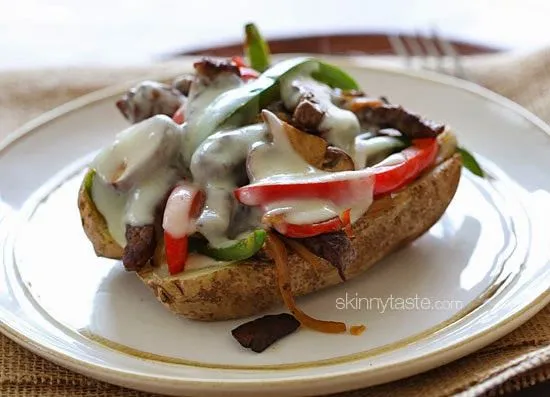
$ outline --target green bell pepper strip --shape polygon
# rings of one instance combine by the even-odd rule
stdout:
[[[82,182],[84,187],[85,192],[86,192],[91,199],[92,196],[92,190],[93,180],[96,173],[95,169],[90,169],[86,174]]]
[[[190,165],[192,155],[203,141],[216,131],[219,127],[227,122],[230,118],[234,121],[234,116],[239,109],[254,107],[259,106],[260,94],[270,90],[274,83],[271,79],[264,78],[260,77],[252,82],[227,91],[218,96],[205,108],[200,117],[195,120],[190,120],[184,125],[188,132],[184,137],[184,160]],[[239,120],[240,123],[245,120]]]
[[[315,69],[311,75],[314,79],[326,84],[333,88],[338,88],[346,90],[355,89],[359,89],[359,85],[351,76],[341,69],[333,65],[325,63],[315,58],[306,56],[304,57],[298,57],[284,60],[274,65],[264,72],[260,77],[269,77],[277,82],[282,78],[294,71],[299,67],[307,68],[311,66]]]
[[[261,229],[257,229],[231,244],[223,247],[212,247],[206,241],[194,242],[191,248],[202,254],[206,255],[214,259],[222,261],[236,261],[248,259],[258,252],[262,247],[265,241],[267,234],[265,230]]]
[[[348,74],[341,69],[329,64],[322,62],[318,62],[319,66],[318,70],[312,73],[312,77],[317,80],[322,82],[333,88],[339,88],[345,90],[358,90],[359,87],[356,81]]]
[[[357,89],[358,85],[348,74],[336,67],[322,62],[312,57],[298,57],[282,61],[269,68],[255,80],[249,83],[227,91],[216,97],[206,108],[199,119],[189,122],[186,128],[191,131],[186,137],[184,152],[186,162],[190,163],[192,155],[203,141],[220,127],[226,124],[231,125],[249,123],[255,118],[260,110],[279,98],[278,82],[283,78],[300,67],[308,68],[312,67],[314,71],[311,77],[334,88],[349,89]]]
[[[458,150],[462,158],[462,162],[464,167],[473,173],[473,174],[483,178],[485,175],[485,173],[477,161],[474,156],[465,149],[459,146]]]
[[[246,25],[245,26],[245,39],[244,48],[251,67],[259,72],[263,72],[269,68],[270,64],[270,51],[267,43],[263,38],[255,25],[251,23]]]

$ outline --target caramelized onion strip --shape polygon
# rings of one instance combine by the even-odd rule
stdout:
[[[287,244],[305,261],[309,263],[315,267],[321,267],[325,264],[321,258],[314,254],[302,244],[295,240],[285,238],[284,241]]]
[[[309,316],[300,310],[296,305],[294,297],[292,293],[288,264],[287,250],[283,242],[271,232],[269,231],[266,246],[267,250],[275,262],[277,281],[280,292],[284,302],[287,307],[301,324],[306,327],[320,332],[329,333],[341,333],[346,332],[347,328],[345,324],[341,322],[326,321],[317,319]]]
[[[352,226],[351,221],[351,209],[347,209],[341,214],[340,218],[342,222],[344,231],[348,237],[348,238],[353,239],[354,235]]]

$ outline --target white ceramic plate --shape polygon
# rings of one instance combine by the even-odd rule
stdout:
[[[424,371],[475,351],[519,326],[550,301],[549,245],[545,236],[550,218],[550,128],[518,106],[473,85],[443,77],[356,66],[343,59],[331,59],[346,66],[369,94],[383,95],[431,118],[452,124],[462,144],[478,154],[490,177],[482,180],[465,171],[455,198],[442,219],[414,244],[388,258],[362,276],[343,285],[298,300],[300,306],[309,314],[350,324],[366,324],[367,329],[361,336],[329,335],[302,330],[282,340],[260,355],[244,349],[230,336],[230,330],[245,321],[203,323],[177,318],[165,310],[133,274],[125,272],[119,262],[96,258],[81,228],[76,199],[82,172],[95,151],[112,140],[115,133],[127,125],[113,104],[122,91],[118,88],[97,93],[49,113],[11,137],[0,149],[0,190],[4,203],[0,211],[0,251],[3,267],[0,280],[0,316],[2,332],[29,349],[61,365],[96,378],[138,389],[169,394],[202,395],[255,395],[259,390],[268,395],[324,394],[386,382]]]

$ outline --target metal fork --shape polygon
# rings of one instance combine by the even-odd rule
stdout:
[[[391,35],[388,38],[395,54],[399,55],[404,61],[405,67],[410,68],[418,68],[435,71],[463,79],[467,78],[459,53],[449,41],[443,38],[433,29],[429,35],[424,35],[417,33],[413,36]]]

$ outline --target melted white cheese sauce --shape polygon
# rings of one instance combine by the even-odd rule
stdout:
[[[98,211],[102,214],[106,221],[109,233],[118,244],[123,247],[126,245],[125,230],[126,226],[124,221],[126,201],[128,197],[127,193],[119,192],[104,183],[98,178],[94,178],[91,189],[91,197]]]
[[[223,73],[207,84],[203,81],[198,80],[192,85],[185,113],[186,125],[180,126],[164,115],[157,115],[129,127],[118,134],[113,144],[103,149],[94,160],[91,165],[96,171],[99,178],[94,178],[93,198],[100,213],[105,217],[110,231],[116,241],[123,246],[126,242],[124,237],[126,225],[139,226],[153,223],[156,206],[166,197],[170,190],[186,172],[178,162],[182,155],[196,152],[188,150],[215,130],[218,122],[226,117],[232,109],[216,109],[216,115],[211,115],[211,104],[217,97],[231,89],[243,85],[242,81],[235,75]],[[259,125],[227,133],[226,144],[221,147],[216,138],[208,140],[202,149],[197,151],[197,180],[204,183],[207,195],[206,208],[200,220],[206,236],[213,241],[220,241],[225,233],[231,217],[231,206],[226,199],[235,186],[231,184],[225,186],[217,181],[233,180],[231,172],[218,173],[210,167],[204,167],[210,177],[218,175],[218,179],[214,178],[210,181],[200,173],[206,163],[222,165],[237,158],[245,160],[249,145],[258,137],[266,132],[265,126]],[[207,152],[215,146],[222,150],[215,155]],[[221,163],[215,159],[223,156]],[[227,139],[232,143],[227,145]]]
[[[281,79],[281,95],[286,107],[290,109],[295,109],[299,102],[304,92],[310,92],[319,103],[321,107],[325,112],[324,116],[319,126],[322,136],[331,144],[338,147],[352,155],[354,151],[354,144],[355,138],[361,131],[360,124],[358,119],[353,112],[337,107],[332,101],[332,91],[328,86],[313,79],[301,69],[290,75],[286,78]]]
[[[142,181],[129,192],[128,199],[126,204],[124,222],[133,226],[140,226],[153,224],[155,220],[155,210],[159,204],[167,194],[171,187],[173,187],[179,178],[176,170],[169,168],[161,168]]]
[[[229,102],[224,103],[227,106],[217,106],[216,101],[217,100],[232,89],[242,86],[245,83],[237,76],[230,73],[220,73],[213,81],[209,82],[200,81],[196,84],[192,84],[189,95],[188,107],[185,111],[185,120],[187,120],[184,126],[185,132],[183,135],[182,148],[182,152],[185,163],[189,164],[193,155],[201,143],[210,135],[215,132],[216,128],[236,109],[236,105]]]
[[[226,99],[231,97],[233,89],[241,87],[244,83],[235,75],[222,73],[212,81],[195,80],[191,88],[185,112],[185,123],[181,127],[166,116],[154,116],[119,133],[114,143],[101,151],[92,164],[100,178],[94,178],[92,197],[98,209],[106,219],[111,235],[121,246],[125,245],[125,229],[127,224],[137,226],[153,223],[157,205],[167,196],[171,188],[185,175],[190,175],[194,183],[202,187],[206,194],[205,208],[196,222],[196,229],[214,246],[225,246],[230,243],[228,233],[237,204],[233,192],[245,175],[241,175],[245,161],[251,183],[274,183],[286,181],[340,180],[361,177],[353,172],[328,173],[310,166],[293,148],[279,119],[270,112],[263,111],[265,122],[232,129],[219,130],[220,123],[228,118],[240,104]],[[353,153],[355,137],[359,134],[359,122],[353,113],[339,108],[332,103],[330,89],[308,77],[308,71],[302,70],[281,81],[281,94],[286,106],[293,109],[301,97],[301,86],[313,93],[326,111],[321,127],[327,141],[349,153]],[[297,224],[308,224],[320,222],[341,215],[345,209],[352,208],[352,222],[364,214],[372,202],[372,192],[365,192],[365,199],[360,203],[341,203],[337,206],[330,201],[317,199],[288,201],[271,204],[266,210],[284,212],[286,221]],[[251,229],[261,226],[258,211],[245,212],[242,223]],[[200,256],[191,256],[188,270],[212,266]]]
[[[237,186],[239,175],[239,171],[245,163],[249,152],[253,146],[266,140],[268,130],[263,122],[233,130],[219,132],[208,137],[199,147],[193,155],[190,168],[194,181],[206,189],[206,200],[204,210],[197,221],[197,230],[215,247],[221,246],[228,243],[227,234],[234,208],[238,204],[232,193]]]
[[[118,134],[112,145],[106,147],[96,156],[91,165],[97,172],[92,187],[92,198],[99,212],[104,216],[109,230],[114,239],[122,246],[126,245],[125,233],[126,225],[139,226],[153,223],[156,208],[166,193],[179,177],[177,171],[171,167],[178,153],[181,130],[168,116],[158,115],[131,126]]]
[[[324,175],[329,173],[320,170],[310,165],[295,151],[290,142],[285,131],[283,122],[271,112],[264,110],[262,114],[271,134],[272,138],[270,142],[255,146],[249,156],[247,165],[251,183],[270,183],[274,179],[289,179],[293,180],[299,175],[305,177],[310,177],[316,175]]]
[[[375,164],[377,159],[381,157],[386,158],[392,151],[404,148],[405,146],[403,142],[396,138],[387,136],[378,136],[367,139],[363,139],[361,135],[355,139],[354,162],[356,166],[356,169],[362,169],[370,163],[374,163],[371,166]]]
[[[268,215],[284,215],[285,221],[292,224],[312,224],[328,220],[341,215],[340,209],[330,201],[318,199],[302,200],[287,200],[271,203],[263,207]]]
[[[220,261],[204,255],[193,253],[189,254],[189,255],[185,265],[185,272],[189,272],[201,270],[210,268],[223,266],[232,262]]]
[[[272,113],[264,110],[262,114],[270,130],[272,137],[272,142],[256,146],[249,156],[248,168],[252,183],[257,185],[287,182],[299,183],[321,181],[351,180],[369,175],[371,171],[333,173],[323,171],[309,165],[293,148],[284,130],[284,123]],[[287,222],[297,224],[309,224],[321,222],[340,215],[348,208],[352,208],[352,218],[357,219],[364,214],[372,202],[372,189],[364,192],[364,201],[360,203],[353,202],[343,203],[337,206],[329,200],[318,199],[294,200],[272,203],[264,209],[274,214],[284,214]]]
[[[129,127],[118,134],[114,142],[102,150],[93,161],[91,166],[96,170],[97,174],[104,182],[122,190],[127,190],[137,183],[140,179],[168,163],[172,160],[178,151],[181,131],[179,126],[168,117],[164,115],[157,115]]]
[[[172,192],[169,197],[164,210],[162,227],[165,231],[175,238],[181,238],[192,234],[196,232],[195,223],[189,221],[194,200],[199,191],[197,187],[193,185],[178,185]]]

